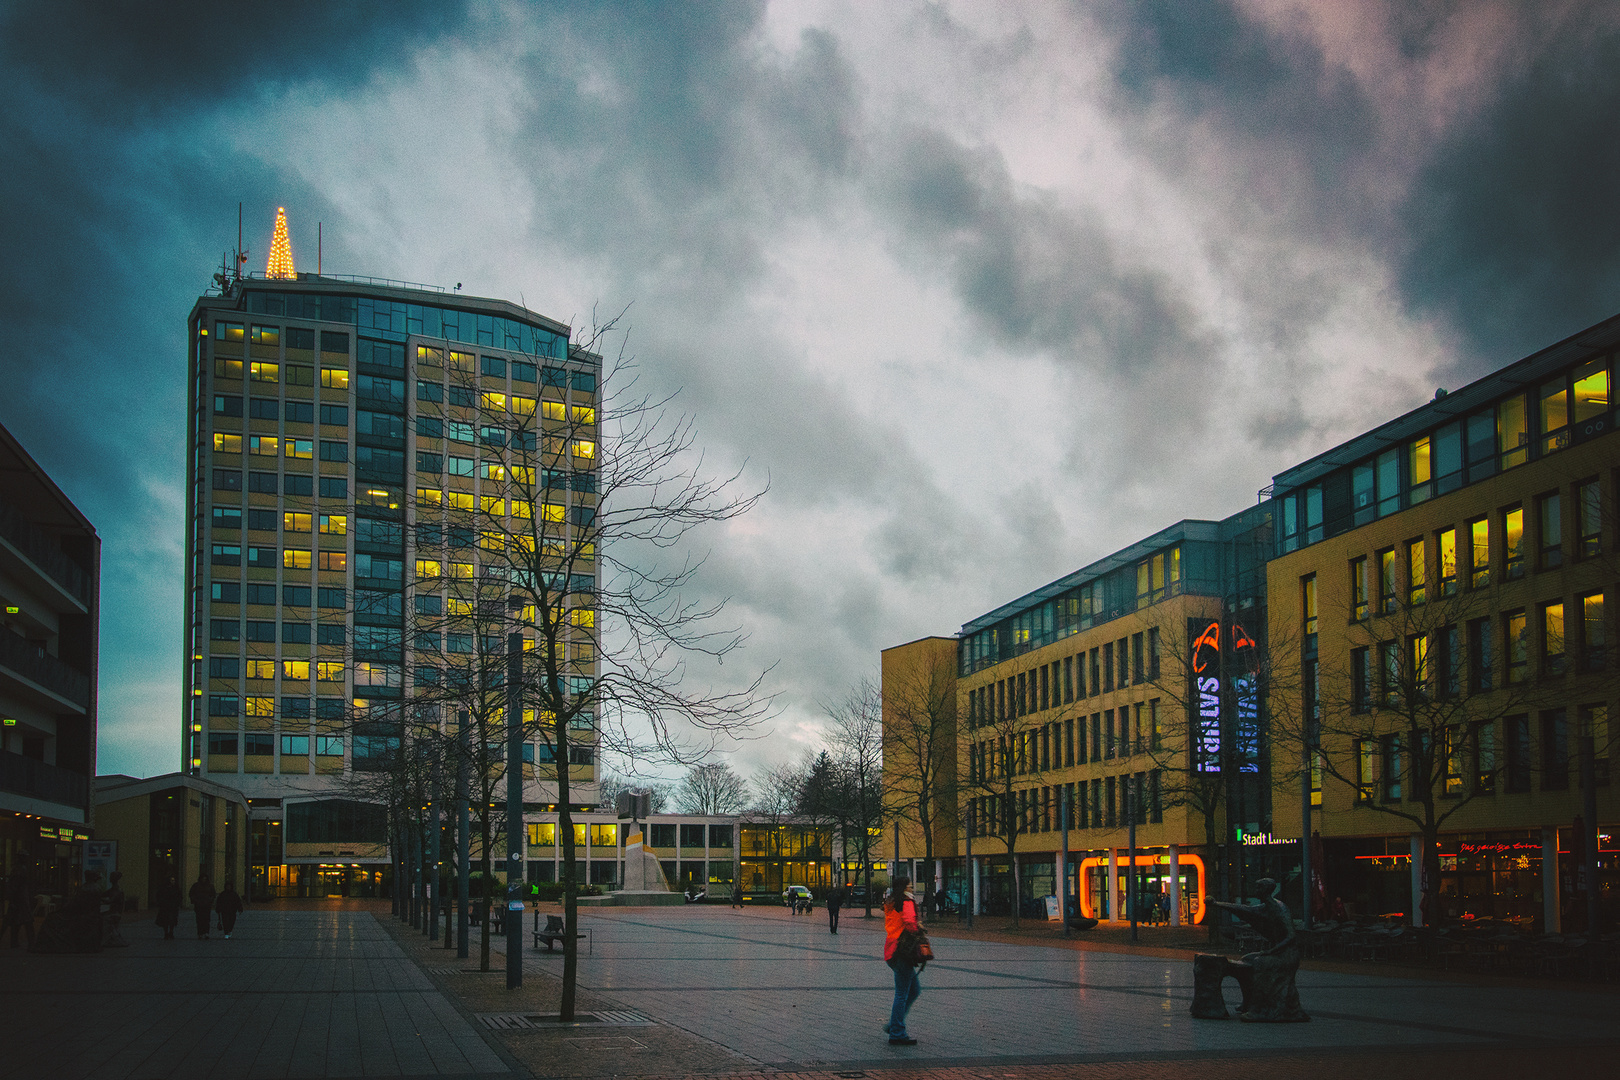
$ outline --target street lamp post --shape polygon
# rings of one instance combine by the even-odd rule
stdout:
[[[966,925],[970,930],[974,924],[974,910],[977,900],[977,877],[973,860],[972,844],[974,829],[974,805],[971,799],[966,809],[965,852],[965,872],[964,904],[967,914]]]
[[[1069,821],[1068,816],[1067,785],[1058,787],[1058,797],[1062,850],[1058,859],[1060,914],[1063,927],[1063,933],[1066,938],[1071,935],[1068,913],[1069,893],[1068,875],[1069,859]]]
[[[469,788],[470,784],[469,763],[468,710],[458,709],[458,748],[455,794],[457,825],[457,899],[456,930],[458,959],[469,959],[470,827]]]
[[[507,759],[507,784],[508,862],[506,896],[506,984],[509,991],[522,986],[522,917],[524,909],[522,860],[524,836],[522,790],[522,762],[523,728],[521,687],[522,669],[522,634],[515,626],[508,635],[506,683]]]

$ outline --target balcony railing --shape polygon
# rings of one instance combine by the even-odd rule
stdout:
[[[84,711],[89,707],[89,677],[46,652],[38,645],[8,630],[0,629],[0,667],[8,668],[27,679],[71,702]]]
[[[52,545],[44,533],[31,524],[16,509],[0,499],[0,535],[72,595],[89,607],[89,575]]]
[[[0,791],[68,806],[83,808],[88,800],[88,777],[61,767],[9,752],[0,752]]]

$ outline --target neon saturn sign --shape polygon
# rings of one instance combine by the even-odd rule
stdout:
[[[1193,740],[1196,771],[1210,773],[1221,771],[1225,736],[1223,717],[1226,695],[1223,683],[1229,681],[1236,712],[1233,750],[1238,771],[1250,772],[1258,770],[1259,699],[1256,666],[1258,643],[1238,624],[1232,623],[1223,638],[1221,621],[1188,620],[1193,700]],[[1223,643],[1227,648],[1226,665],[1221,664]]]

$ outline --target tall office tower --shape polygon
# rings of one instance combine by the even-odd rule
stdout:
[[[597,357],[569,347],[569,327],[510,303],[402,283],[297,273],[285,258],[264,276],[229,281],[196,302],[189,323],[185,761],[190,771],[241,789],[253,805],[250,857],[256,890],[279,895],[368,894],[380,887],[389,862],[388,826],[377,778],[403,766],[402,746],[425,723],[448,731],[468,712],[479,721],[471,684],[499,687],[508,633],[535,610],[508,613],[507,595],[537,563],[567,622],[567,640],[552,652],[580,693],[598,669],[594,646],[594,550],[566,539],[577,523],[595,520]],[[570,804],[595,801],[595,734],[588,714],[570,725]],[[554,763],[552,745],[536,736],[524,747],[526,809],[554,810],[557,784],[540,780]],[[484,708],[491,761],[502,753],[499,711]]]

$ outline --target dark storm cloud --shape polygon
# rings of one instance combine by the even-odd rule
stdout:
[[[524,124],[516,142],[541,192],[536,229],[549,242],[562,238],[578,249],[628,256],[647,273],[679,267],[688,288],[723,296],[762,273],[757,230],[803,208],[826,179],[848,171],[856,154],[859,105],[855,78],[830,34],[807,30],[792,56],[772,55],[758,37],[763,5],[751,3],[616,5],[534,13],[538,23],[527,32],[553,45],[528,57]]]
[[[1117,34],[1115,75],[1118,93],[1145,106],[1168,94],[1190,115],[1218,114],[1231,129],[1251,138],[1287,145],[1317,162],[1319,179],[1329,179],[1349,160],[1371,148],[1376,136],[1376,116],[1349,73],[1328,67],[1320,50],[1305,35],[1284,35],[1244,17],[1233,3],[1218,0],[1200,4],[1126,4],[1101,8],[1100,22]]]
[[[120,113],[212,102],[267,86],[314,82],[336,88],[363,84],[377,66],[399,61],[401,54],[420,41],[455,31],[465,22],[465,4],[451,0],[375,0],[334,4],[325,0],[282,0],[276,3],[219,3],[206,0],[53,0],[49,3],[13,3],[0,17],[0,51],[13,79],[20,75],[60,98],[76,100],[103,112]]]
[[[1303,8],[1252,18],[1233,2],[1201,5],[1121,4],[1102,9],[1102,21],[1117,37],[1115,103],[1127,115],[1168,108],[1178,121],[1142,129],[1159,160],[1178,161],[1186,123],[1203,123],[1223,137],[1223,167],[1285,197],[1255,207],[1258,217],[1316,230],[1389,259],[1411,314],[1440,320],[1458,333],[1471,358],[1450,376],[1467,380],[1611,314],[1620,301],[1620,103],[1620,21],[1610,5],[1369,4],[1362,9],[1362,45],[1388,49],[1388,85],[1328,62]],[[1469,39],[1470,20],[1489,28],[1489,40]]]
[[[236,203],[322,207],[325,199],[302,182],[297,163],[239,156],[216,141],[198,140],[222,107],[268,89],[312,82],[331,89],[361,85],[377,68],[403,63],[408,48],[457,25],[460,8],[443,4],[152,4],[65,2],[5,5],[0,11],[0,61],[7,73],[0,95],[0,139],[10,162],[0,181],[0,418],[95,524],[103,540],[103,758],[114,768],[152,772],[174,768],[168,726],[177,704],[180,673],[173,640],[150,629],[180,625],[181,535],[175,523],[184,476],[185,316],[235,237]],[[259,249],[270,222],[248,221],[249,248]]]
[[[1110,376],[1175,381],[1179,374],[1210,359],[1195,317],[1166,280],[1151,272],[1122,266],[1097,214],[1087,208],[1061,208],[1042,195],[1016,193],[1004,162],[993,152],[968,148],[936,130],[914,129],[897,132],[876,179],[878,198],[892,212],[899,244],[925,263],[946,267],[963,304],[1001,343],[1021,353],[1048,353],[1069,366]]]
[[[1403,208],[1402,221],[1413,239],[1401,270],[1401,282],[1416,310],[1446,316],[1463,332],[1477,363],[1458,377],[1472,378],[1620,311],[1620,32],[1610,7],[1608,19],[1582,18],[1560,27],[1522,70],[1513,73],[1490,101],[1437,147]]]

